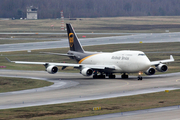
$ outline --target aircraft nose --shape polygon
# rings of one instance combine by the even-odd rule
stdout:
[[[144,66],[148,69],[151,65],[149,60],[144,62]]]
[[[139,67],[144,70],[147,70],[151,65],[149,60],[144,60],[140,63]]]

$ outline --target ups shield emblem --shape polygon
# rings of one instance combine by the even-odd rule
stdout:
[[[71,48],[73,46],[74,42],[74,34],[73,33],[69,33],[69,41]]]

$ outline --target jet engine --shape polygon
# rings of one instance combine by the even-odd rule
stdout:
[[[57,73],[58,72],[58,68],[55,66],[48,66],[46,70],[47,70],[48,73],[53,74]]]
[[[143,72],[147,75],[154,75],[155,73],[155,69],[151,67],[145,72]]]
[[[156,68],[159,72],[163,72],[167,71],[168,68],[167,65],[163,64],[159,64]]]
[[[91,76],[93,74],[93,70],[89,68],[84,68],[81,70],[81,74],[85,76]]]

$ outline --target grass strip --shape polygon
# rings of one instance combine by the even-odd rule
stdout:
[[[125,32],[125,33],[129,32],[152,33],[165,32],[165,30],[169,30],[171,32],[179,32],[180,30],[179,24],[180,22],[180,17],[178,16],[141,16],[135,17],[137,16],[133,17],[120,17],[92,18],[82,18],[75,20],[70,20],[66,19],[64,23],[71,23],[77,32],[90,32],[96,33],[100,32],[109,33],[114,33]],[[30,33],[32,32],[36,33],[41,32],[60,32],[60,20],[46,19],[43,19],[39,20],[0,20],[0,23],[1,27],[0,32],[9,32],[9,33],[13,32],[17,33],[22,32],[26,32]],[[51,25],[54,25],[54,28],[51,27]],[[64,34],[67,31],[63,31]]]
[[[25,43],[38,42],[42,42],[53,41],[55,40],[11,40],[7,39],[9,40],[1,39],[0,40],[0,44],[12,44],[21,43]]]
[[[64,119],[81,117],[99,115],[111,113],[112,113],[131,111],[154,108],[163,107],[167,106],[180,105],[180,98],[179,93],[180,95],[180,90],[175,90],[173,91],[168,92],[170,93],[162,92],[154,93],[130,96],[114,98],[109,99],[95,100],[80,102],[76,102],[63,104],[47,105],[45,106],[31,107],[14,109],[0,110],[0,120],[17,120],[21,119],[26,120],[26,119],[31,120],[50,120],[48,119],[55,120],[59,120]],[[93,111],[93,107],[97,107],[98,106],[102,108],[102,109],[98,111]]]
[[[0,77],[0,93],[4,92],[8,92],[21,90],[30,89],[43,87],[52,85],[54,83],[46,81],[42,80],[27,79],[25,78],[16,78],[4,77]]]

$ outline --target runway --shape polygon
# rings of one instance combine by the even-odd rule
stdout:
[[[96,45],[113,44],[117,44],[132,43],[138,43],[141,41],[144,43],[154,43],[171,42],[180,42],[180,33],[178,32],[176,33],[155,33],[151,34],[151,33],[144,34],[140,34],[123,36],[104,37],[96,38],[88,38],[80,39],[81,44],[84,46]],[[30,50],[43,49],[60,48],[68,47],[68,40],[66,39],[62,39],[59,41],[48,41],[42,42],[24,43],[10,44],[6,44],[0,45],[0,52],[15,51]]]
[[[66,32],[62,33],[54,33],[50,32],[46,33],[41,33],[37,32],[39,33],[35,32],[37,33],[29,32],[19,32],[17,33],[13,32],[15,33],[4,32],[0,32],[0,36],[1,34],[4,35],[38,35],[36,34],[41,35],[67,35],[67,33]],[[147,34],[145,33],[75,33],[78,35],[105,35],[103,34],[108,35],[115,35],[130,34]]]
[[[93,100],[106,98],[117,97],[127,96],[132,95],[149,93],[163,91],[167,89],[169,90],[180,89],[180,80],[179,82],[180,73],[175,73],[163,75],[157,75],[150,77],[146,77],[141,81],[137,81],[136,76],[130,76],[129,80],[120,79],[119,75],[117,79],[93,79],[90,77],[84,77],[77,73],[60,73],[53,75],[51,75],[43,71],[38,72],[36,71],[26,71],[4,70],[0,70],[2,76],[22,77],[24,78],[28,77],[28,78],[32,77],[34,79],[38,79],[51,81],[55,81],[56,83],[55,85],[48,88],[41,88],[29,90],[20,91],[4,93],[0,93],[0,109],[15,108],[33,106],[62,103],[74,102],[78,101]]]

